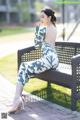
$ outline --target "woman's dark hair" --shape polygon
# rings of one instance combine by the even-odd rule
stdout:
[[[54,14],[56,13],[51,9],[50,9],[46,8],[48,9],[44,9],[40,12],[44,12],[48,17],[51,16],[51,21],[55,26],[56,18]]]

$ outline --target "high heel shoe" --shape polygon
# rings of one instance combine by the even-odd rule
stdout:
[[[26,102],[26,98],[28,97],[24,94],[21,95],[23,96],[21,96],[24,103],[25,105]]]
[[[15,113],[20,111],[24,109],[24,102],[20,96],[20,99],[16,101],[16,102],[8,112],[8,114],[15,114]]]
[[[23,100],[21,96],[22,95],[23,87],[22,83],[18,81],[16,87],[15,96],[14,97],[13,104],[10,110],[8,110],[9,115],[10,114],[12,114],[16,113],[16,112],[21,110],[24,109],[24,104]]]

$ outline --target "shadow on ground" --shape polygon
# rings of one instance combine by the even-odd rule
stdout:
[[[55,103],[62,106],[70,109],[71,103],[71,96],[69,96],[69,95],[58,90],[52,88],[50,83],[47,87],[40,90],[33,91],[31,94],[36,95],[39,97],[41,97],[41,98],[49,101],[53,103]],[[78,101],[77,104],[77,110],[80,111],[80,101]]]

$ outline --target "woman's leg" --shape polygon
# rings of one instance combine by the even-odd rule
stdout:
[[[31,76],[34,76],[34,74],[38,74],[47,70],[51,68],[51,64],[49,56],[45,56],[41,58],[40,59],[28,62],[25,62],[21,63],[18,74],[18,79],[16,87],[16,91],[14,100],[12,109],[8,112],[11,113],[16,112],[21,102],[22,91],[24,86],[28,81]]]
[[[38,74],[47,70],[51,68],[52,66],[50,62],[49,57],[45,56],[41,58],[40,59],[28,62],[23,62],[20,66],[19,72],[18,75],[18,82],[21,82],[23,86],[26,84],[31,77],[31,76],[35,76],[33,75]]]
[[[17,82],[16,86],[15,95],[13,101],[13,105],[12,106],[8,111],[9,114],[14,113],[22,109],[24,109],[24,105],[22,97],[23,86],[21,82]]]

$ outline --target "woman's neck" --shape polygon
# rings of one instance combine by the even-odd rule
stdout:
[[[49,23],[47,23],[48,28],[49,27],[53,25],[50,21]]]

